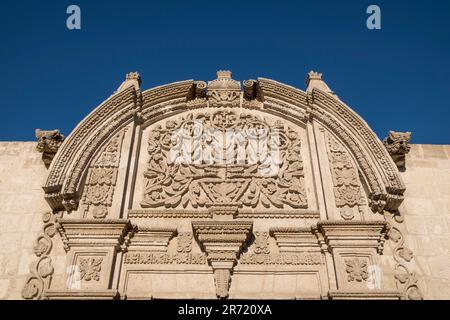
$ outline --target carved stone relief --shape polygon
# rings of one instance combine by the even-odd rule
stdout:
[[[109,213],[109,209],[112,205],[113,196],[116,183],[120,158],[120,153],[125,130],[123,130],[116,134],[111,140],[91,163],[85,188],[83,203],[85,206],[85,217],[90,213],[92,217],[97,219],[106,218]]]
[[[46,130],[36,129],[35,132],[36,138],[39,140],[36,147],[38,151],[42,152],[42,159],[47,168],[51,163],[59,148],[62,144],[65,138],[60,132],[59,130]]]
[[[400,132],[390,131],[388,136],[382,141],[384,145],[397,166],[401,170],[405,170],[405,158],[406,154],[410,152],[410,147],[409,143],[411,136],[411,132]]]
[[[307,208],[308,204],[304,187],[303,163],[300,154],[301,142],[298,133],[280,121],[272,123],[253,115],[226,110],[218,110],[212,112],[189,114],[177,121],[170,120],[151,131],[148,142],[148,150],[149,156],[148,167],[144,174],[145,190],[141,206],[153,208],[160,207],[174,208],[180,205],[185,209],[189,205],[194,208],[206,206],[219,205],[257,207],[260,203],[263,207],[290,208]],[[264,150],[267,156],[263,159],[257,158]]]

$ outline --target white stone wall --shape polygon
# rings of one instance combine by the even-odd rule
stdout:
[[[401,174],[407,187],[404,201],[400,209],[405,214],[406,244],[414,253],[415,268],[419,276],[419,285],[426,299],[450,299],[450,145],[413,145],[406,159],[406,170]]]
[[[33,249],[38,234],[42,227],[42,214],[50,209],[45,200],[42,188],[46,175],[47,170],[41,159],[41,154],[35,150],[36,142],[0,142],[0,299],[21,299],[21,292],[29,271],[30,264],[36,260]]]
[[[415,254],[411,269],[418,274],[420,288],[426,299],[450,299],[450,146],[426,145],[412,145],[411,152],[407,155],[406,171],[401,174],[407,186],[406,199],[400,208],[405,217],[404,222],[406,245]],[[37,260],[32,250],[42,226],[42,214],[50,209],[44,198],[44,193],[41,187],[44,182],[47,171],[41,159],[41,154],[35,150],[36,142],[0,142],[0,299],[21,299],[21,291],[30,269],[30,265]],[[58,235],[53,239],[54,245],[51,255],[55,267],[54,282],[62,282],[64,267],[64,254]]]

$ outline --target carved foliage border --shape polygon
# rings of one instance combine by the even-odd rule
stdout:
[[[22,297],[25,299],[39,300],[43,298],[43,291],[49,288],[54,269],[52,265],[52,260],[49,256],[53,246],[52,239],[51,239],[56,233],[56,228],[55,221],[61,214],[54,214],[50,212],[43,213],[42,219],[44,224],[41,232],[37,239],[36,243],[33,249],[34,253],[38,258],[36,262],[32,265],[30,273],[22,290]]]

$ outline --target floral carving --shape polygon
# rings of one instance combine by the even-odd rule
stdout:
[[[103,261],[103,258],[96,258],[90,257],[88,258],[80,258],[79,262],[80,278],[81,280],[90,281],[92,280],[99,281],[100,277],[101,265]]]
[[[301,143],[298,133],[278,121],[270,124],[256,116],[224,110],[220,110],[212,113],[192,113],[177,121],[169,120],[164,124],[158,126],[150,132],[148,147],[149,158],[147,170],[144,174],[145,186],[142,207],[163,207],[174,208],[180,205],[185,209],[189,205],[194,208],[218,204],[234,204],[255,207],[260,204],[265,207],[289,208],[307,208],[307,202],[304,181],[303,163],[300,155]],[[256,159],[251,156],[261,154],[261,148],[269,151],[264,159]],[[182,147],[187,138],[190,148]],[[236,133],[233,137],[230,132]],[[223,148],[216,147],[222,144]]]
[[[112,204],[114,189],[116,183],[119,163],[120,161],[120,152],[124,134],[124,129],[111,140],[93,161],[89,170],[83,202],[86,207],[85,212],[87,213],[91,211],[93,218],[104,218],[109,214],[108,209]]]
[[[348,275],[348,277],[347,278],[349,282],[355,281],[360,282],[367,280],[368,276],[368,268],[367,261],[362,259],[356,258],[352,258],[354,259],[345,259],[346,269],[345,269]]]
[[[336,206],[341,209],[340,212],[342,217],[346,220],[350,220],[354,218],[354,214],[352,208],[359,205],[361,197],[360,182],[359,184],[358,174],[353,165],[350,157],[345,150],[335,139],[328,135],[328,152],[330,168],[334,186],[334,191]]]

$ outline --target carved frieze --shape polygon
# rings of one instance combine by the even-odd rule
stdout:
[[[275,254],[277,253],[269,254],[243,253],[239,259],[239,263],[245,265],[249,264],[252,265],[311,265],[322,265],[324,262],[323,257],[321,253],[285,253]]]
[[[162,252],[135,252],[130,251],[125,254],[124,264],[189,264],[206,264],[207,262],[206,255],[203,253],[182,253],[170,254]]]

